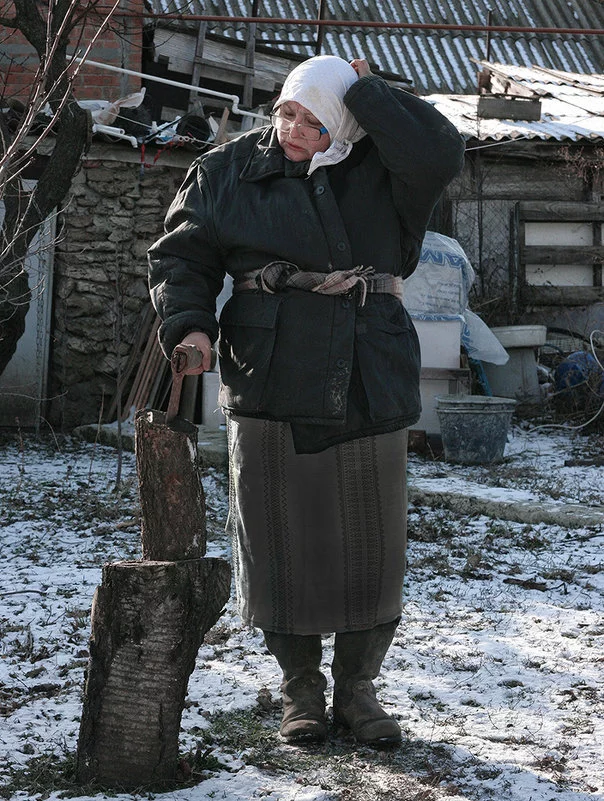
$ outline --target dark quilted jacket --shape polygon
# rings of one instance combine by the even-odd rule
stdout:
[[[278,259],[292,262],[302,269],[325,272],[363,265],[405,278],[415,270],[429,217],[444,188],[461,169],[464,145],[455,128],[428,103],[408,93],[393,89],[375,75],[359,79],[349,90],[344,101],[367,134],[344,161],[306,176],[308,163],[296,164],[285,159],[272,128],[257,129],[200,157],[191,168],[167,215],[165,235],[149,250],[151,296],[162,321],[160,339],[166,355],[189,331],[203,330],[216,340],[215,299],[222,286],[225,272],[237,276]],[[259,290],[236,293],[226,304],[220,317],[221,404],[235,413],[291,421],[297,450],[309,453],[345,439],[407,427],[419,419],[419,343],[409,315],[392,295],[370,294],[361,308],[356,297],[329,296],[295,290],[270,295]]]

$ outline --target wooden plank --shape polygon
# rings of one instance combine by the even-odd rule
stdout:
[[[430,380],[446,380],[455,381],[467,379],[470,377],[470,370],[467,368],[448,368],[422,367],[420,375],[421,379]]]
[[[511,255],[509,267],[510,273],[510,279],[511,299],[512,307],[511,311],[513,315],[519,315],[520,297],[520,287],[525,283],[525,269],[524,265],[520,259],[520,242],[525,241],[525,223],[519,219],[519,204],[516,203],[511,213],[510,225],[511,251]]]
[[[499,161],[489,161],[488,166],[488,190],[489,198],[504,201],[517,202],[520,196],[527,201],[541,202],[546,198],[567,197],[572,200],[575,196],[579,201],[581,197],[580,181],[576,181],[576,187],[569,187],[568,177],[561,168],[545,170],[542,162],[547,158],[551,158],[551,154],[538,155],[534,152],[522,159],[517,158],[518,153],[515,149],[513,155],[509,150],[505,155],[501,152],[503,148],[496,147],[491,149],[497,152]],[[482,152],[481,158],[486,162],[489,148]],[[556,218],[546,217],[547,221]],[[494,154],[489,158],[494,158]]]
[[[593,282],[594,286],[599,287],[603,286],[603,270],[604,260],[602,260],[593,264]],[[600,222],[596,222],[593,226],[593,242],[594,246],[604,245],[604,223]]]
[[[217,42],[206,36],[203,45],[203,55],[199,77],[220,81],[242,85],[241,76],[249,73],[249,68],[246,64],[246,49],[221,42]],[[158,28],[154,38],[155,60],[162,56],[169,58],[169,70],[193,76],[198,40],[196,32],[187,33]],[[253,78],[254,88],[266,91],[273,91],[284,82],[286,76],[299,61],[291,58],[276,56],[256,51],[254,59],[254,73]]]
[[[226,141],[226,130],[230,112],[228,107],[225,107],[223,110],[219,127],[214,140],[214,145],[218,146]]]
[[[490,81],[491,91],[495,94],[502,94],[519,97],[534,98],[536,94],[534,90],[520,82],[516,82],[508,76],[498,73],[494,70],[490,68]]]
[[[156,381],[159,371],[165,368],[167,362],[161,349],[158,342],[155,342],[145,369],[135,401],[135,409],[138,410],[147,406],[151,398],[151,391]]]
[[[159,347],[157,341],[157,332],[161,322],[156,315],[152,327],[148,335],[146,345],[128,397],[122,410],[123,418],[127,418],[131,408],[138,409],[137,400],[143,380],[148,369],[149,360],[155,347]]]
[[[587,306],[596,303],[604,302],[604,287],[537,286],[525,285],[520,289],[521,301],[524,305],[535,306]]]
[[[526,221],[604,221],[604,203],[553,201],[525,201],[519,203],[519,218]]]
[[[279,56],[266,53],[257,49],[254,56],[255,84],[257,88],[260,82],[269,85],[282,84],[291,70],[299,63],[299,59],[293,59],[286,56]],[[228,63],[237,63],[244,67],[246,63],[246,50],[240,47],[226,45],[222,42],[215,42],[208,38],[205,47],[205,54],[207,58],[219,63],[228,60]]]
[[[201,22],[198,29],[196,43],[194,58],[194,62],[191,83],[196,86],[199,85],[201,74],[201,62],[203,58],[203,52],[208,23],[206,22]],[[198,92],[191,91],[189,101],[189,112],[201,101]]]
[[[520,256],[523,264],[548,265],[556,264],[561,265],[588,265],[604,261],[604,246],[531,246],[522,244],[520,250]]]
[[[250,24],[248,27],[248,36],[246,44],[246,53],[245,66],[248,71],[244,80],[244,87],[242,101],[244,106],[248,108],[252,107],[253,89],[253,83],[255,62],[256,24]],[[254,3],[253,10],[257,11],[257,3]]]
[[[478,100],[477,113],[478,117],[484,119],[502,119],[536,121],[540,120],[541,116],[541,104],[539,100],[531,99],[480,95]]]
[[[211,60],[203,57],[200,61],[201,67],[208,67],[224,71],[226,67],[230,71],[246,76],[253,75],[253,69],[245,65],[241,65],[230,61],[228,62],[223,61],[223,62]],[[202,69],[202,76],[204,71]]]
[[[143,308],[143,311],[138,336],[132,347],[126,363],[122,371],[120,378],[120,386],[118,386],[107,411],[106,420],[112,421],[116,415],[117,409],[118,391],[121,394],[125,385],[127,385],[133,372],[139,363],[140,352],[148,341],[154,323],[157,324],[158,319],[155,310],[150,303]],[[127,418],[130,406],[126,405],[126,409],[122,409],[122,419]],[[136,382],[136,373],[134,381]]]

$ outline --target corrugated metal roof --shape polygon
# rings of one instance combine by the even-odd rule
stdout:
[[[541,68],[528,68],[499,64],[489,64],[490,68],[507,77],[534,93],[541,100],[541,119],[537,121],[519,121],[479,118],[477,110],[479,95],[446,95],[434,94],[424,97],[453,122],[464,137],[485,140],[552,139],[560,141],[604,141],[604,74],[586,75],[545,70]]]
[[[476,91],[476,68],[471,59],[486,58],[487,35],[483,32],[356,28],[325,28],[322,53],[336,54],[347,59],[364,56],[380,70],[409,79],[420,94],[439,92],[472,93]],[[604,69],[604,45],[600,36],[530,33],[492,33],[490,44],[490,60],[527,67],[533,66],[578,73],[601,73]],[[356,0],[327,0],[327,17],[339,20],[480,25],[487,23],[493,0],[404,0],[371,0],[361,3]],[[594,29],[604,29],[604,5],[594,0],[509,0],[492,11],[491,25]],[[313,55],[317,29],[312,26],[291,26],[276,24],[257,25],[258,43],[307,57]],[[252,0],[152,0],[154,11],[174,13],[231,16],[250,16]],[[319,0],[259,0],[258,16],[296,19],[317,19]],[[241,40],[245,39],[246,23],[209,23],[209,32]]]

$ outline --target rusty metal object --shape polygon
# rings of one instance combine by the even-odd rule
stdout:
[[[199,350],[192,345],[186,345],[180,344],[174,348],[171,359],[172,379],[172,387],[166,414],[166,423],[169,424],[178,416],[179,411],[183,380],[187,370],[199,367],[202,363],[203,357]]]

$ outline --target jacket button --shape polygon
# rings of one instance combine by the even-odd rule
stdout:
[[[347,363],[345,359],[340,358],[340,359],[337,360],[336,365],[338,368],[342,369],[346,367],[347,365]]]
[[[322,185],[320,185],[315,188],[314,193],[317,196],[322,195],[325,191],[325,187]]]
[[[338,251],[340,251],[341,252],[346,250],[346,246],[347,247],[345,242],[341,241],[342,242],[338,242],[336,246]]]
[[[348,309],[350,306],[350,301],[348,300],[343,300],[341,304],[341,307],[344,309]]]

